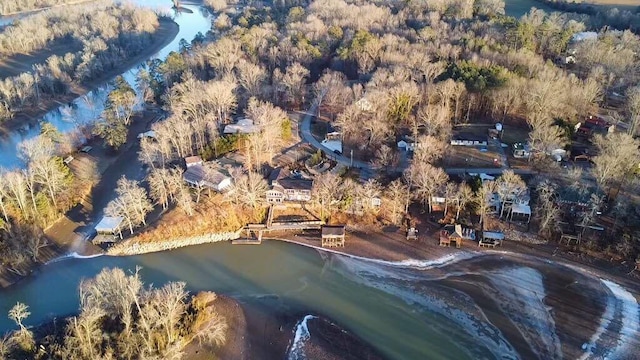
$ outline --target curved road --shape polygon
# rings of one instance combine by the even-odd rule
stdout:
[[[322,150],[329,158],[334,160],[338,163],[347,167],[353,166],[361,170],[361,177],[365,179],[374,178],[379,169],[368,162],[354,159],[352,163],[350,158],[341,154],[340,155],[333,153],[333,151],[325,146],[313,136],[311,129],[311,120],[314,118],[317,111],[318,103],[316,102],[305,112],[299,127],[301,138],[306,142],[310,144],[313,148]],[[500,168],[445,168],[446,173],[452,175],[461,175],[467,173],[483,173],[493,175],[499,175],[506,169]],[[517,174],[525,175],[536,173],[528,169],[512,169]],[[402,166],[390,169],[390,172],[403,172],[405,168]]]

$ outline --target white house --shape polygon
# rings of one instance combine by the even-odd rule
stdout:
[[[356,104],[360,110],[365,111],[370,111],[373,109],[373,105],[365,98],[360,98],[356,103]]]
[[[255,125],[254,124],[253,120],[244,118],[239,120],[233,124],[229,124],[225,126],[223,132],[225,135],[230,134],[250,134],[255,133],[259,131],[259,126]]]
[[[187,168],[183,175],[183,180],[188,184],[194,187],[203,188],[208,188],[220,192],[224,191],[232,185],[232,179],[224,170],[217,167],[210,163],[206,164],[198,156],[191,156],[193,157],[186,158]]]
[[[269,178],[270,189],[267,191],[266,196],[267,202],[272,203],[281,203],[285,201],[291,201],[306,202],[311,200],[311,192],[313,185],[313,180],[307,179],[300,177],[292,177],[288,169],[278,168],[273,170]]]
[[[588,32],[580,32],[573,34],[572,39],[571,37],[571,42],[575,43],[577,42],[581,42],[589,40],[597,40],[598,38],[598,33],[590,31],[586,31]]]

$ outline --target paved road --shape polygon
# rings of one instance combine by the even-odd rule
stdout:
[[[327,157],[347,167],[353,167],[361,169],[361,177],[366,179],[376,177],[374,176],[377,171],[370,163],[354,159],[352,164],[351,158],[343,155],[336,154],[330,149],[325,146],[312,135],[311,128],[311,120],[314,118],[317,111],[317,104],[313,104],[303,116],[300,126],[300,135],[303,140],[311,145],[313,148],[322,150],[325,153]]]
[[[379,169],[373,166],[370,162],[366,162],[354,159],[352,165],[350,157],[333,153],[332,150],[326,147],[314,137],[311,131],[311,121],[317,112],[317,104],[313,104],[304,115],[299,126],[300,135],[302,140],[310,144],[313,148],[322,150],[329,158],[347,167],[355,167],[361,169],[361,177],[365,179],[374,178]],[[501,150],[502,164],[507,165],[500,168],[445,168],[445,172],[450,175],[459,175],[467,173],[484,173],[490,175],[499,175],[505,170],[509,169],[506,155],[501,147],[499,140],[496,146]],[[535,174],[538,172],[528,169],[512,169],[516,174],[523,175],[528,175]],[[389,172],[402,172],[409,163],[408,161],[399,167],[390,169]]]

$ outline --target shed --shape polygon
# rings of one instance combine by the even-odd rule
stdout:
[[[95,227],[95,229],[98,235],[113,235],[114,239],[117,236],[122,238],[121,227],[125,217],[120,217],[104,216],[101,220]]]
[[[511,209],[510,220],[513,220],[514,215],[521,218],[526,218],[526,220],[527,224],[530,220],[531,216],[531,208],[529,205],[519,204],[514,203],[513,205],[512,203]]]
[[[484,246],[493,247],[501,245],[505,237],[503,232],[498,231],[483,231],[482,236],[479,241],[479,246],[483,247]]]
[[[412,227],[408,229],[406,238],[408,239],[406,240],[417,240],[418,238],[418,231],[416,228]]]
[[[322,247],[344,247],[346,231],[344,225],[323,225],[321,229]]]

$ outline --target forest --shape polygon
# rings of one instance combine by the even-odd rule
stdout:
[[[0,54],[8,59],[16,55],[37,52],[45,52],[49,48],[63,46],[66,51],[63,55],[54,54],[47,57],[42,63],[34,64],[31,70],[16,76],[4,77],[0,80],[0,122],[12,118],[16,113],[36,106],[46,99],[55,98],[69,93],[74,86],[96,78],[113,69],[123,61],[137,55],[150,44],[159,25],[159,17],[153,11],[124,4],[117,4],[111,1],[101,1],[86,5],[56,8],[29,17],[24,21],[18,21],[0,31]]]
[[[557,200],[564,191],[579,197],[586,210],[579,220],[583,229],[594,224],[603,207],[615,219],[608,235],[586,243],[590,249],[634,260],[638,253],[637,241],[640,218],[631,197],[623,195],[638,191],[638,124],[640,120],[640,37],[631,31],[593,27],[582,15],[551,13],[533,9],[519,19],[504,15],[504,3],[499,0],[450,0],[410,2],[329,0],[275,2],[273,6],[206,0],[215,15],[210,33],[184,45],[182,51],[148,63],[134,85],[117,80],[102,117],[91,131],[116,150],[124,144],[131,121],[134,87],[147,104],[160,105],[168,114],[167,118],[152,125],[154,139],[141,138],[139,158],[149,171],[145,180],[123,178],[118,184],[115,198],[107,207],[106,214],[124,217],[129,234],[146,225],[151,210],[179,208],[193,224],[180,229],[195,229],[204,217],[211,231],[225,230],[265,216],[266,169],[291,138],[291,123],[286,112],[317,106],[323,118],[344,135],[344,142],[364,154],[381,176],[361,183],[348,173],[321,175],[315,179],[311,206],[325,217],[347,214],[356,205],[364,218],[399,225],[413,203],[431,213],[433,197],[445,197],[445,213],[450,209],[456,218],[486,217],[492,193],[521,194],[531,188],[536,211],[532,231],[547,239],[557,235],[562,212]],[[537,175],[527,179],[508,170],[496,181],[460,181],[446,173],[442,161],[456,125],[499,122],[524,129],[533,153],[530,163]],[[5,218],[2,247],[13,249],[4,266],[13,266],[28,249],[14,230],[41,218],[38,204],[62,204],[58,197],[72,187],[55,159],[64,154],[60,150],[48,153],[26,171],[2,172],[1,203]],[[564,169],[549,160],[549,151],[570,146],[576,124],[622,95],[624,99],[610,114],[626,130],[592,138],[593,166],[586,169]],[[180,178],[182,157],[198,154],[205,160],[214,160],[228,152],[242,153],[244,164],[231,172],[236,192],[207,196],[202,189],[189,188]],[[261,131],[248,135],[223,137],[221,129],[239,115],[251,118]],[[399,169],[396,141],[407,134],[426,146],[417,148],[407,169]],[[598,31],[597,40],[573,41],[573,34],[588,30]],[[383,198],[380,210],[366,204],[371,197]],[[570,54],[577,60],[569,66],[558,60]]]

